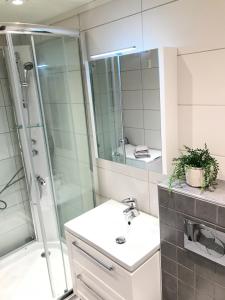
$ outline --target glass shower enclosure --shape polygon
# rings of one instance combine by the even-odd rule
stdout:
[[[53,299],[57,299],[71,288],[71,282],[64,236],[64,223],[92,208],[94,204],[91,169],[82,82],[79,45],[79,33],[75,32],[40,26],[28,25],[7,25],[3,24],[0,28],[0,90],[7,89],[9,104],[4,98],[0,110],[2,117],[8,118],[8,123],[12,124],[7,133],[10,140],[16,150],[13,152],[14,168],[5,166],[6,174],[0,174],[0,187],[4,188],[0,198],[6,205],[0,212],[4,224],[10,224],[12,218],[15,223],[7,233],[7,243],[0,231],[0,245],[8,244],[0,248],[0,261],[3,261],[25,246],[27,252],[34,251],[45,263],[46,273],[49,281],[49,290]],[[7,200],[7,189],[14,187],[19,184],[20,193],[23,197],[20,203],[16,205]],[[34,287],[38,293],[43,290],[41,276]],[[21,225],[22,221],[23,229],[15,239],[15,228]],[[21,293],[26,300],[26,292],[25,288]],[[38,299],[50,299],[40,294]],[[12,181],[7,185],[14,175],[16,180]]]

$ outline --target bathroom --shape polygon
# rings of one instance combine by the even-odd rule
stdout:
[[[15,300],[85,299],[124,300],[225,300],[225,145],[218,134],[225,126],[225,84],[225,41],[224,0],[51,0],[1,0],[0,6],[0,229],[0,299]],[[191,154],[205,153],[213,167],[199,171],[200,165],[194,165],[197,179],[188,171],[186,154]],[[202,176],[200,185],[194,183]]]

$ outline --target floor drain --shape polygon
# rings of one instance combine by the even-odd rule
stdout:
[[[46,253],[44,252],[42,252],[41,255],[41,257],[45,258],[46,257]],[[52,254],[50,253],[52,252],[48,251],[48,255]]]
[[[120,244],[124,244],[126,241],[125,237],[121,236],[116,238],[116,243]]]

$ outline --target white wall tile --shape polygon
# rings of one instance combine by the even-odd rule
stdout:
[[[145,129],[160,130],[160,111],[154,110],[144,110],[144,127]]]
[[[74,126],[73,128],[74,132],[82,134],[87,134],[86,121],[84,106],[81,104],[72,104],[73,122]]]
[[[143,128],[143,110],[124,110],[123,112],[124,122],[124,126],[127,127],[139,128]]]
[[[1,236],[1,240],[4,240],[4,242],[5,243],[1,244],[0,254],[1,256],[4,255],[13,249],[16,249],[24,245],[26,241],[26,239],[31,238],[31,231],[28,227],[27,224],[23,224],[22,226],[17,227],[13,230],[4,234]]]
[[[0,134],[0,160],[8,158],[10,155],[11,140],[10,135],[9,133],[4,133]]]
[[[24,224],[28,221],[26,213],[24,209],[24,204],[21,203],[23,201],[21,200],[20,200],[20,204],[13,206],[9,208],[1,214],[0,223],[0,235],[1,235],[14,229]],[[22,196],[18,193],[17,197],[21,197]]]
[[[142,81],[143,89],[159,89],[159,69],[157,68],[152,68],[148,69],[143,69],[142,72]]]
[[[151,214],[156,217],[159,217],[159,211],[158,194],[158,189],[157,184],[153,183],[150,183],[149,181],[149,189],[150,205],[150,214]]]
[[[143,101],[144,109],[148,109],[159,110],[160,108],[160,90],[143,90]]]
[[[122,174],[128,176],[144,181],[148,181],[148,171],[143,169],[138,168],[127,165],[112,162],[107,160],[101,159],[97,159],[97,161],[96,162],[98,167]]]
[[[9,80],[7,79],[2,79],[1,82],[1,86],[4,99],[4,102],[6,106],[11,105],[12,105],[12,101],[9,87]]]
[[[225,157],[223,156],[218,156],[214,155],[215,159],[218,161],[219,165],[219,167],[220,169],[219,168],[218,178],[222,180],[225,180]]]
[[[102,204],[108,200],[109,200],[109,198],[102,196],[96,193],[95,195],[96,205],[98,206]]]
[[[225,141],[218,132],[219,132],[225,128],[225,106],[179,106],[179,135],[180,145],[185,144],[195,147],[203,147],[206,142],[212,154],[219,156],[225,156]]]
[[[135,91],[122,91],[122,97],[123,109],[143,109],[142,92],[142,90],[137,90]]]
[[[142,68],[148,68],[159,67],[158,54],[158,49],[152,49],[154,50],[146,51],[141,53],[141,64]]]
[[[120,201],[125,198],[131,196],[136,198],[138,202],[139,208],[144,211],[149,212],[149,201],[148,186],[148,182],[142,181],[143,180],[138,180],[132,177],[127,176],[104,169],[98,167],[99,187],[98,194]]]
[[[0,133],[8,132],[9,130],[7,119],[6,111],[5,107],[0,107]]]
[[[151,148],[156,149],[161,149],[162,145],[161,144],[161,132],[158,130],[146,130],[144,131],[145,135],[145,145],[147,145]]]
[[[168,4],[169,2],[173,2],[174,0],[146,0],[142,0],[142,9],[144,10],[153,8],[159,6],[159,5]],[[175,1],[179,1],[177,0],[175,0]]]
[[[130,128],[124,127],[124,136],[128,138],[130,144],[135,145],[143,145],[144,143],[144,129]]]
[[[102,26],[91,29],[86,32],[89,55],[93,55],[101,53],[104,53],[109,51],[122,49],[131,47],[136,46],[137,51],[142,51],[142,40],[141,27],[142,29],[141,15],[139,14],[130,17],[113,22]]]
[[[21,204],[23,200],[21,196],[21,191],[20,184],[18,183],[16,184],[4,191],[5,192],[1,195],[1,199],[7,202],[7,206],[8,208],[19,204],[20,202]],[[27,192],[26,194],[23,196],[27,196]],[[0,186],[2,189],[3,187],[4,186]],[[25,197],[24,200],[26,199]]]
[[[225,9],[225,2],[222,0],[213,1],[209,0],[180,0],[143,12],[143,29],[144,49],[148,49],[164,47],[173,47],[180,48],[178,52],[183,53],[209,49],[223,48],[225,45],[225,21],[223,13]],[[147,4],[149,1],[150,0],[145,0]]]
[[[8,106],[4,108],[6,108],[6,113],[7,117],[8,127],[10,131],[13,130],[15,130],[16,126],[15,120],[13,107],[12,106]]]
[[[134,70],[140,69],[141,67],[141,58],[139,53],[136,54],[124,55],[120,57],[120,67],[121,71]]]
[[[130,71],[127,71],[121,72],[121,82],[122,90],[138,90],[142,89],[142,84],[141,71],[139,70],[134,70]]]
[[[178,135],[179,149],[183,149],[185,144],[191,146],[193,143],[193,129],[192,125],[193,119],[193,106],[185,106],[181,105],[179,106],[178,107]]]
[[[13,132],[14,131],[10,132],[11,141],[9,149],[10,155],[11,156],[15,156],[20,154],[20,150],[19,145],[18,136],[16,132],[15,131]]]
[[[52,25],[61,27],[75,29],[79,29],[79,17],[77,16],[73,16],[73,17],[66,19],[65,19],[62,21],[52,23]]]
[[[69,88],[70,98],[71,103],[83,103],[84,99],[83,98],[82,83],[81,79],[81,75],[80,71],[70,71],[72,72],[68,72],[68,84]]]
[[[225,70],[223,62],[225,61],[225,49],[206,52],[200,53],[195,53],[188,55],[182,55],[178,57],[178,69],[179,91],[179,103],[181,104],[196,105],[194,104],[207,105],[225,105],[225,87],[224,82],[225,74]]]
[[[89,150],[87,136],[85,135],[80,134],[76,134],[76,144],[78,156],[78,160],[81,162],[87,163],[87,165],[90,161],[89,160]]]
[[[114,20],[120,19],[120,18],[131,15],[141,11],[141,0],[115,0],[108,3],[106,3],[106,4],[80,14],[80,29],[83,30],[96,26],[110,22]]]
[[[5,59],[3,54],[3,50],[1,48],[0,50],[0,66],[1,64],[0,73],[0,78],[6,78],[7,76],[5,63]],[[1,45],[5,44],[5,41],[2,41],[1,39],[0,43],[1,41]]]
[[[4,100],[3,93],[1,85],[1,79],[0,82],[0,106],[4,106]]]
[[[72,125],[71,110],[71,106],[68,104],[50,104],[50,110],[52,122],[50,125],[51,128],[56,129],[63,130],[72,131]],[[72,104],[72,108],[73,112],[73,106],[76,104]],[[76,105],[79,106],[79,104]],[[78,119],[79,115],[77,118]]]

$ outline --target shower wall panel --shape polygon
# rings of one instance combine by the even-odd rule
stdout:
[[[0,209],[0,256],[7,254],[9,252],[14,250],[32,240],[35,239],[35,236],[31,214],[30,206],[27,193],[25,179],[23,179],[10,187],[1,194],[0,195],[0,200],[7,202],[7,209]],[[22,162],[19,147],[19,141],[17,136],[15,122],[13,112],[11,94],[10,94],[8,78],[2,49],[0,49],[0,191],[4,186],[16,172],[18,170],[22,167]],[[23,171],[19,173],[17,178],[25,176],[24,175]]]
[[[52,167],[57,206],[62,236],[64,235],[64,223],[93,207],[93,200],[92,181],[90,169],[90,165],[88,140],[82,83],[78,41],[73,38],[60,39],[56,38],[37,42],[35,44],[37,55],[41,88],[48,139],[49,149]]]

